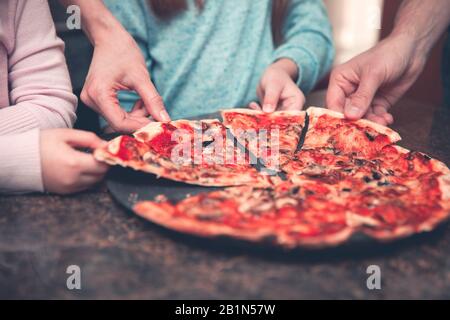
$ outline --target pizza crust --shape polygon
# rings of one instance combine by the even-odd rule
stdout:
[[[335,233],[331,234],[322,235],[318,237],[312,237],[296,238],[295,236],[289,235],[283,232],[279,233],[272,228],[245,229],[233,228],[226,225],[218,225],[215,223],[201,222],[183,217],[177,217],[173,215],[174,211],[162,209],[158,204],[150,201],[138,202],[133,208],[136,213],[143,218],[171,230],[174,230],[179,232],[192,234],[203,237],[228,237],[253,242],[265,242],[269,241],[274,244],[278,245],[287,249],[293,249],[299,247],[314,249],[336,246],[345,242],[353,233],[352,228],[345,228]]]
[[[262,228],[258,230],[253,229],[249,230],[232,228],[228,226],[205,222],[199,223],[197,221],[183,217],[174,217],[171,213],[166,210],[161,209],[159,205],[149,201],[142,202],[138,202],[132,209],[140,216],[155,223],[163,226],[167,228],[181,232],[185,232],[205,237],[212,237],[227,236],[244,240],[256,242],[272,237],[273,233],[271,229]]]
[[[152,122],[135,132],[133,135],[138,141],[145,142],[145,140],[149,140],[153,138],[159,134],[163,132],[162,122]]]
[[[109,141],[107,145],[103,147],[95,149],[93,154],[95,159],[106,163],[110,165],[119,165],[123,167],[128,167],[132,168],[136,170],[143,170],[146,168],[141,161],[125,161],[115,156],[119,151],[122,140],[124,136],[120,136],[110,141]]]
[[[220,111],[221,113],[222,119],[224,120],[224,124],[227,125],[226,119],[226,115],[232,113],[238,113],[248,115],[258,116],[261,115],[266,115],[264,116],[270,115],[274,117],[293,116],[303,116],[305,115],[305,111],[290,110],[284,111],[277,111],[273,113],[270,114],[260,110],[256,110],[243,108],[235,108],[233,109],[224,109]]]
[[[306,237],[297,239],[287,236],[280,235],[278,243],[286,248],[290,249],[294,249],[299,247],[313,249],[320,249],[334,247],[338,246],[344,243],[354,234],[354,230],[347,227],[335,233],[331,234],[327,234],[316,237]]]
[[[450,174],[448,173],[443,175],[438,178],[439,188],[441,192],[441,205],[443,209],[450,213]],[[448,167],[447,170],[448,172]]]

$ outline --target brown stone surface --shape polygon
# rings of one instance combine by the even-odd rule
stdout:
[[[343,248],[314,252],[285,252],[266,247],[261,248],[235,243],[194,238],[166,231],[133,215],[116,204],[103,186],[95,190],[67,197],[42,195],[0,196],[0,298],[124,298],[177,299],[206,298],[243,299],[250,298],[278,299],[327,298],[450,298],[450,225],[446,224],[432,233],[388,245],[351,245]],[[395,127],[404,137],[403,146],[426,152],[450,164],[450,110],[439,110],[410,101],[402,101],[395,110],[397,121]],[[79,265],[82,273],[82,290],[70,292],[66,287],[66,267],[73,264]],[[380,266],[382,274],[382,290],[369,291],[366,286],[366,268],[373,264]],[[323,94],[314,96],[311,103],[321,100]]]

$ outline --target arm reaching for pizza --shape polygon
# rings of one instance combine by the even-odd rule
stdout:
[[[262,110],[266,112],[272,112],[276,110],[301,110],[305,102],[305,96],[295,82],[298,77],[298,67],[291,59],[281,59],[276,62],[267,68],[257,88],[257,96],[262,105]],[[261,108],[256,102],[252,102],[249,107],[257,110]]]
[[[414,83],[422,72],[429,54],[432,48],[450,22],[450,2],[446,0],[433,0],[429,1],[413,0],[404,0],[398,12],[394,29],[390,36],[368,51],[339,66],[333,70],[327,95],[327,106],[333,110],[343,112],[347,118],[355,120],[363,117],[383,125],[392,124],[393,118],[389,110],[406,92]]]
[[[309,93],[314,87],[317,82],[331,67],[334,55],[331,27],[323,1],[292,0],[289,4],[283,25],[282,41],[274,50],[272,58],[274,62],[265,70],[257,89],[257,95],[264,111],[271,112],[278,110],[301,110],[305,102],[304,94]],[[254,109],[259,107],[255,102],[249,106]]]
[[[137,92],[143,101],[147,111],[155,120],[162,121],[170,120],[162,99],[152,82],[141,51],[135,41],[109,11],[100,0],[60,0],[61,3],[67,6],[75,4],[81,8],[83,29],[94,46],[94,53],[89,72],[81,96],[82,101],[104,117],[115,131],[132,132],[147,124],[150,120],[145,116],[128,113],[120,107],[117,95],[118,90],[133,90]]]

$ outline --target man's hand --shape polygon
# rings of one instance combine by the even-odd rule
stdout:
[[[399,36],[386,39],[370,50],[358,56],[346,63],[334,69],[330,78],[330,83],[327,95],[327,105],[330,109],[344,113],[347,118],[354,120],[365,118],[383,125],[389,125],[393,123],[393,118],[389,110],[406,92],[415,82],[424,68],[426,57],[416,53],[413,43],[406,37]]]
[[[298,76],[298,69],[295,63],[289,59],[280,59],[267,68],[263,75],[257,88],[257,95],[262,106],[263,111],[268,112],[272,112],[276,110],[301,110],[305,102],[305,97],[294,81]],[[261,109],[261,107],[255,102],[253,102],[248,106],[253,109]]]
[[[388,111],[414,83],[422,72],[431,49],[447,27],[450,22],[450,2],[446,0],[403,0],[397,15],[394,29],[389,37],[370,50],[358,56],[347,63],[338,67],[332,72],[327,97],[327,104],[329,108],[344,113],[347,118],[356,120],[364,117],[375,122],[385,125],[393,123],[393,117]]]

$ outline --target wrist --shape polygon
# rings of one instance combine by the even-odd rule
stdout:
[[[415,56],[427,57],[431,51],[433,47],[434,42],[432,41],[430,37],[424,36],[413,30],[401,30],[403,29],[394,30],[387,39],[389,41],[393,41],[398,43],[402,43],[405,48]]]
[[[400,54],[406,58],[409,57],[409,60],[414,61],[426,61],[429,54],[433,46],[427,39],[419,39],[416,35],[406,32],[394,32],[390,35],[384,40],[392,45],[393,50]]]
[[[88,26],[86,32],[92,44],[92,45],[96,46],[112,38],[110,34],[115,33],[120,29],[121,26],[116,24],[113,20],[106,17],[96,17],[90,21],[87,25]]]
[[[288,58],[281,58],[277,60],[270,67],[277,68],[283,71],[295,82],[297,81],[299,74],[299,69],[296,63],[292,60]]]
[[[98,8],[95,12],[87,14],[82,16],[83,22],[83,29],[93,46],[95,46],[106,41],[110,41],[112,38],[116,39],[116,36],[112,36],[112,34],[120,34],[127,33],[123,27],[120,23],[110,12],[102,3],[102,7]]]
[[[412,0],[402,2],[397,14],[394,28],[391,34],[394,37],[401,37],[408,38],[413,43],[414,51],[418,52],[424,55],[428,56],[436,42],[447,28],[450,21],[450,6],[448,0],[436,0],[432,1]]]

